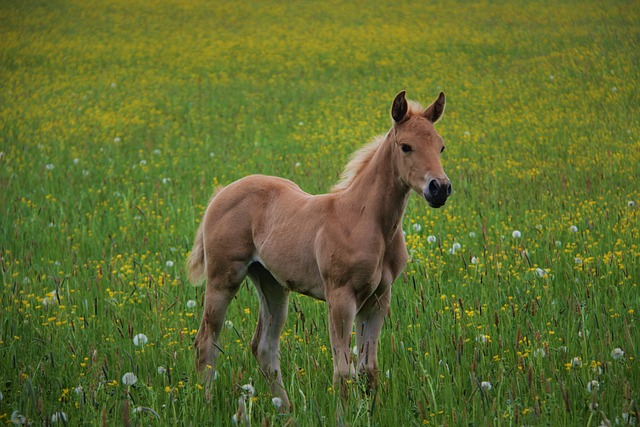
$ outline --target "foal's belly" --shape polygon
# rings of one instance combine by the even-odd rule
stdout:
[[[326,301],[324,285],[319,274],[313,271],[313,268],[306,269],[299,264],[296,264],[295,255],[293,255],[287,263],[279,263],[280,265],[260,259],[256,260],[266,269],[281,286],[288,290],[312,297],[319,300]]]

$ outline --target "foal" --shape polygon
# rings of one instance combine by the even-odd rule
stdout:
[[[271,176],[252,175],[230,184],[219,191],[210,202],[197,232],[188,263],[189,278],[194,283],[206,277],[203,318],[195,340],[197,370],[205,372],[207,386],[212,382],[220,349],[218,341],[228,307],[247,274],[255,286],[260,302],[259,318],[251,344],[252,350],[269,382],[272,395],[282,399],[284,408],[291,407],[283,383],[279,357],[279,340],[287,315],[289,291],[294,291],[328,302],[329,328],[334,367],[333,382],[338,384],[359,372],[365,372],[370,388],[377,384],[377,345],[384,319],[389,312],[391,285],[407,263],[407,254],[402,228],[402,219],[411,189],[425,198],[430,207],[441,208],[451,193],[451,185],[441,165],[440,154],[444,149],[443,140],[433,127],[444,111],[445,97],[443,93],[426,109],[406,99],[403,90],[394,99],[391,111],[393,124],[389,132],[358,151],[347,166],[342,179],[327,195],[308,195],[291,181]],[[350,341],[355,320],[358,355],[355,370],[351,359]]]

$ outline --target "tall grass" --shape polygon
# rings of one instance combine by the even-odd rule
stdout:
[[[640,107],[640,8],[636,2],[377,2],[302,2],[107,1],[97,2],[0,2],[0,268],[2,279],[0,322],[0,422],[88,424],[229,425],[244,394],[249,421],[255,425],[531,425],[638,424],[640,267]],[[356,380],[346,403],[334,391],[325,304],[293,295],[281,345],[285,383],[295,408],[285,416],[276,410],[249,347],[259,305],[248,283],[229,309],[217,382],[208,401],[194,371],[192,341],[200,321],[202,289],[187,284],[184,264],[199,220],[213,189],[253,172],[289,177],[310,193],[325,192],[337,180],[350,152],[389,128],[390,100],[401,89],[426,105],[443,89],[448,97],[446,114],[437,126],[448,147],[442,159],[455,191],[445,208],[434,210],[412,195],[404,224],[411,260],[393,288],[392,311],[381,336],[379,388],[368,395]],[[256,393],[250,397],[244,385],[252,384]]]

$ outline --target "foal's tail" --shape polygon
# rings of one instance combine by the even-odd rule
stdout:
[[[203,228],[204,220],[202,220],[197,231],[194,241],[193,247],[187,261],[188,277],[191,283],[196,284],[200,282],[204,278],[205,274]]]

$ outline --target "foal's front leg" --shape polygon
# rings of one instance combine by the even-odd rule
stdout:
[[[352,292],[348,287],[333,289],[327,299],[329,307],[329,329],[333,355],[334,372],[333,377],[334,386],[339,387],[343,396],[347,394],[346,383],[355,373],[351,359],[351,350],[350,348],[353,325],[356,311],[356,302]]]
[[[358,373],[364,371],[367,377],[367,383],[369,390],[373,389],[377,384],[378,371],[377,354],[377,348],[381,331],[384,321],[385,316],[389,314],[390,294],[390,287],[381,294],[375,293],[367,300],[356,316],[356,336],[358,352],[358,360],[357,369]]]

